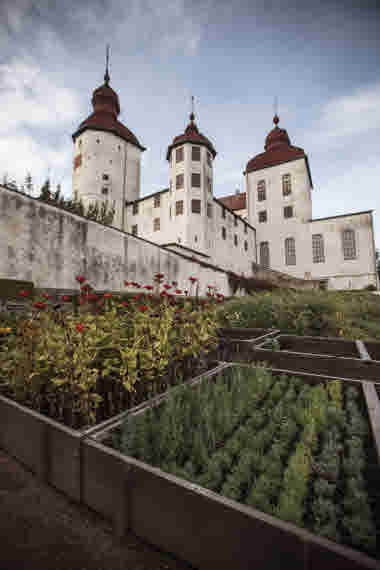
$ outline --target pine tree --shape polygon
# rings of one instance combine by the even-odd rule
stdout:
[[[57,188],[55,193],[54,194],[54,199],[57,203],[59,201],[61,193],[61,185],[59,184],[57,184]]]
[[[29,195],[33,195],[34,188],[33,187],[32,177],[30,172],[27,172],[27,174],[25,178],[25,183],[26,193]]]
[[[40,193],[39,199],[45,200],[49,200],[51,199],[50,184],[50,180],[48,177],[45,182],[41,188]]]

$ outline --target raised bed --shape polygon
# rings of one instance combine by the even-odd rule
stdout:
[[[81,501],[81,442],[82,438],[103,428],[119,418],[123,413],[116,415],[94,426],[85,426],[80,429],[74,429],[66,425],[15,401],[4,395],[0,395],[0,448],[19,461],[45,482],[63,492],[69,497],[77,501]],[[6,388],[3,384],[0,388],[6,394]],[[133,409],[146,405],[144,401]],[[193,381],[193,377],[188,381]]]
[[[360,358],[360,356],[355,341],[334,338],[301,336],[281,334],[275,337],[280,345],[280,350],[284,350],[292,352],[311,354],[328,355],[342,357]]]
[[[380,361],[380,342],[363,340],[363,343],[370,356],[372,360]]]
[[[228,328],[221,328],[217,331],[219,336],[226,339],[243,340],[254,340],[260,338],[265,337],[269,334],[271,334],[280,332],[274,329],[250,328],[246,328],[230,327]]]
[[[380,362],[362,358],[357,344],[357,357],[337,356],[304,352],[297,352],[293,350],[276,350],[265,348],[264,342],[241,342],[232,341],[219,352],[219,359],[228,362],[239,362],[243,363],[266,362],[275,368],[289,370],[296,372],[303,372],[350,379],[380,381]],[[337,342],[347,343],[346,350],[350,351],[357,341],[346,341],[339,339],[332,339],[334,350]],[[273,338],[281,344],[281,338],[297,338],[292,335],[278,335],[272,334]],[[298,337],[300,348],[304,337]],[[327,344],[330,339],[323,339]],[[361,344],[367,347],[367,342]]]
[[[121,424],[119,419],[103,431],[99,431],[83,441],[83,497],[85,504],[113,522],[116,534],[121,538],[128,529],[141,538],[201,569],[253,568],[278,569],[288,568],[309,570],[326,569],[358,570],[362,568],[380,568],[379,561],[351,548],[316,535],[291,523],[280,520],[255,508],[237,502],[211,490],[129,456],[124,455],[110,447]],[[311,384],[333,381],[337,378],[318,376],[314,374],[299,374],[292,371],[272,370],[273,375],[278,377],[285,373],[296,376]],[[376,462],[375,439],[372,435],[370,441],[371,454],[369,458],[372,480],[380,475],[379,467]],[[361,381],[345,380],[344,384],[359,387],[361,391],[361,405],[367,407]],[[214,373],[193,383],[194,389],[200,382],[213,380]],[[147,413],[149,405],[133,413],[139,415]],[[163,399],[152,402],[152,406],[159,406]],[[371,401],[371,407],[378,407],[378,401]]]

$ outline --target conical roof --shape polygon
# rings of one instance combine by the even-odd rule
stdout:
[[[268,134],[265,141],[265,152],[257,155],[248,161],[245,172],[243,174],[273,166],[286,162],[292,161],[301,158],[305,158],[311,185],[313,188],[307,156],[302,148],[291,145],[291,143],[287,131],[278,127],[279,119],[276,113],[273,119],[275,126]]]
[[[120,113],[120,107],[118,95],[108,84],[109,81],[108,68],[104,77],[104,84],[94,90],[92,98],[93,113],[82,122],[79,127],[72,136],[73,142],[84,130],[93,130],[109,132],[114,134],[144,151],[146,148],[141,145],[135,135],[127,127],[116,119]]]
[[[176,136],[173,140],[172,144],[168,148],[166,157],[169,162],[170,160],[171,151],[175,148],[185,143],[192,143],[204,146],[210,151],[214,159],[217,154],[212,144],[209,139],[199,132],[194,120],[195,117],[193,111],[190,115],[190,122],[186,128],[183,134]]]

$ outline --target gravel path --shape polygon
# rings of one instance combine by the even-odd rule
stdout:
[[[194,570],[191,566],[143,542],[131,533],[126,536],[121,545],[113,538],[111,526],[93,511],[68,500],[65,496],[52,488],[37,481],[31,472],[0,450],[0,570]]]

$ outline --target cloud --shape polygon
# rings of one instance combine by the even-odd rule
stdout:
[[[80,113],[79,101],[74,91],[58,83],[50,76],[45,75],[37,64],[19,60],[14,60],[7,64],[0,65],[0,132],[7,133],[18,127],[32,126],[40,127],[64,124],[78,117]]]
[[[351,137],[368,134],[371,136],[376,129],[380,129],[380,82],[367,87],[362,87],[351,94],[338,97],[329,101],[322,109],[319,122],[313,130],[312,141],[312,146],[319,147],[336,147],[347,144],[347,140]]]

